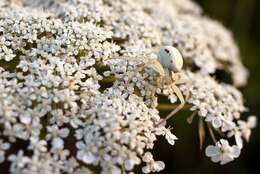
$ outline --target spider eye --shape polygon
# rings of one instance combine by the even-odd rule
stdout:
[[[170,51],[166,48],[164,49],[166,53],[170,54]]]

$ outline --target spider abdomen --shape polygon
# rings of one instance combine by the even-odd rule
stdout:
[[[158,59],[164,68],[166,68],[174,72],[178,72],[182,69],[183,63],[183,59],[181,53],[174,47],[170,46],[166,46],[161,48],[158,55]]]

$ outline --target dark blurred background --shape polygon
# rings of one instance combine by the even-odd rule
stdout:
[[[251,140],[243,149],[240,158],[226,165],[222,166],[211,162],[209,158],[205,157],[204,151],[199,151],[199,144],[196,121],[193,125],[184,124],[187,117],[179,117],[181,116],[173,118],[173,126],[175,134],[181,139],[172,147],[170,147],[163,141],[157,144],[156,152],[158,159],[163,159],[166,164],[166,169],[161,173],[174,174],[253,174],[260,174],[260,124],[258,121],[258,127],[254,129],[251,136]],[[260,0],[196,0],[204,10],[205,15],[206,15],[221,22],[225,26],[234,33],[234,37],[240,48],[243,61],[250,71],[250,78],[247,86],[241,89],[244,95],[246,105],[250,108],[250,112],[247,114],[251,114],[260,116],[260,65]],[[206,140],[211,144],[210,140]]]

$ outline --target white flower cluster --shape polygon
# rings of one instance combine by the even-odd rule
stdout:
[[[247,111],[243,104],[243,99],[241,93],[235,88],[229,85],[225,84],[219,84],[213,79],[209,76],[198,74],[190,73],[188,74],[192,84],[190,88],[191,96],[188,101],[188,103],[192,104],[191,110],[193,111],[198,110],[198,115],[205,118],[206,122],[211,122],[214,128],[220,128],[224,132],[229,131],[234,129],[235,125],[234,121],[240,119],[240,113]]]
[[[147,164],[146,166],[142,168],[143,173],[147,173],[156,172],[160,171],[164,169],[165,165],[162,161],[154,161],[153,158],[152,154],[150,152],[146,152],[144,156],[143,157],[143,161]]]
[[[227,141],[223,139],[220,140],[220,141],[216,143],[216,146],[213,146],[211,145],[206,148],[206,155],[209,157],[211,157],[211,160],[214,162],[220,162],[221,165],[223,165],[233,160],[239,156],[240,154],[240,149],[239,147],[234,145],[231,147]]]
[[[149,109],[144,103],[141,98],[135,95],[129,95],[122,94],[120,89],[112,88],[109,91],[96,97],[89,107],[91,107],[83,113],[84,121],[80,128],[76,130],[76,137],[78,141],[76,145],[78,150],[77,154],[77,158],[87,164],[91,164],[95,165],[99,164],[102,168],[102,173],[120,173],[121,169],[117,166],[122,166],[127,171],[133,170],[134,166],[141,163],[141,159],[146,149],[152,149],[157,136],[164,135],[170,144],[174,145],[174,141],[176,138],[169,130],[164,127],[155,127],[155,125],[160,119],[157,109]]]
[[[0,0],[0,164],[5,163],[10,166],[10,173],[33,174],[49,174],[72,173],[78,174],[99,173],[110,174],[133,173],[136,166],[145,163],[142,169],[143,173],[159,172],[165,168],[164,162],[154,160],[151,153],[158,136],[163,136],[170,145],[174,145],[177,138],[161,121],[158,98],[162,95],[166,96],[171,103],[177,104],[177,94],[170,84],[159,83],[160,75],[149,67],[149,62],[156,59],[158,49],[165,45],[175,46],[181,53],[184,59],[185,70],[179,73],[180,79],[189,83],[174,85],[182,91],[184,96],[189,98],[186,103],[192,106],[190,110],[196,112],[215,128],[224,133],[229,137],[235,137],[236,145],[230,147],[226,139],[222,139],[213,146],[206,147],[206,155],[215,162],[226,163],[238,157],[243,146],[242,138],[248,141],[252,130],[256,125],[256,117],[249,117],[247,122],[240,119],[242,113],[246,111],[241,93],[233,86],[245,85],[247,78],[247,71],[241,63],[238,50],[231,35],[222,25],[203,16],[201,8],[189,0],[152,0],[148,2],[144,0]],[[219,69],[232,76],[233,84],[220,83],[211,76],[216,74]],[[184,93],[189,90],[190,96]],[[139,62],[136,57],[143,58]]]
[[[234,137],[236,142],[236,148],[242,149],[243,145],[243,138],[248,141],[251,134],[251,129],[255,128],[257,120],[255,116],[249,116],[247,122],[242,120],[241,119],[241,114],[248,110],[243,104],[243,98],[241,93],[234,87],[230,85],[222,83],[222,84],[217,83],[212,77],[198,73],[187,72],[187,76],[188,76],[192,85],[189,87],[190,93],[190,97],[187,102],[193,106],[189,110],[197,112],[200,117],[205,118],[205,121],[210,123],[214,129],[226,134],[228,138]],[[206,151],[207,156],[212,157],[212,161],[216,162],[220,161],[222,165],[233,160],[235,158],[230,158],[230,160],[225,159],[225,157],[221,158],[217,160]],[[228,146],[228,142],[224,139],[220,140],[220,145],[215,146],[219,146],[223,145],[223,149]],[[227,153],[230,151],[218,151]],[[208,149],[212,149],[211,146],[208,146]],[[237,153],[239,157],[240,153]]]

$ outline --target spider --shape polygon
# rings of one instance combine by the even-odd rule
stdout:
[[[181,54],[175,47],[171,46],[165,46],[161,48],[160,49],[157,55],[157,59],[150,59],[146,57],[132,57],[122,56],[122,60],[123,59],[131,61],[142,61],[146,67],[152,68],[153,70],[157,72],[160,76],[158,80],[158,85],[160,85],[160,87],[165,87],[165,85],[169,85],[173,90],[180,101],[180,104],[163,119],[157,124],[160,125],[164,123],[173,116],[179,111],[183,108],[189,95],[188,86],[185,94],[186,98],[183,95],[181,91],[177,85],[183,84],[187,84],[187,86],[189,85],[188,81],[180,78],[181,76],[181,72],[183,65],[183,59]]]

